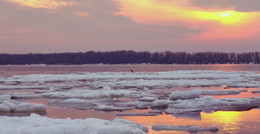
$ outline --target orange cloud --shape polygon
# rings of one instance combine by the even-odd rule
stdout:
[[[29,7],[34,8],[43,8],[54,9],[62,7],[77,4],[74,2],[67,2],[60,0],[5,0],[7,1],[15,3],[20,5]]]
[[[80,11],[79,11],[75,13],[77,16],[88,18],[90,17],[90,14],[86,12]]]
[[[260,12],[241,12],[235,11],[231,9],[202,9],[191,5],[189,0],[137,0],[117,0],[121,5],[121,11],[117,13],[117,14],[126,16],[135,22],[140,23],[146,25],[177,25],[201,30],[206,32],[200,35],[215,38],[226,38],[247,37],[255,33],[259,28],[253,28],[247,29],[250,25],[254,24],[260,26],[256,23],[257,19],[259,21]]]

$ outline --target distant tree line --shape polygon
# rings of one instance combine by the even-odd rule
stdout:
[[[27,54],[0,54],[0,65],[13,65],[36,64],[63,64],[67,65],[74,64],[100,64],[98,63],[107,64],[139,64],[143,63],[158,64],[260,64],[260,52],[236,53],[211,52],[199,52],[195,53],[177,52],[169,52],[171,51],[163,52],[153,52],[155,53],[147,52],[124,51],[98,52],[90,51],[83,53],[62,53],[40,54],[33,53]]]

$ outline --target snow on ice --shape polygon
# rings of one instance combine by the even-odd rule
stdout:
[[[40,104],[32,104],[18,101],[12,100],[11,101],[11,96],[9,95],[0,95],[0,112],[3,113],[46,113],[46,109],[44,105]]]
[[[205,127],[189,126],[178,126],[162,125],[153,125],[152,128],[153,130],[158,131],[186,131],[192,133],[196,133],[201,131],[205,131],[216,132],[218,131],[218,128],[214,126],[210,127]]]
[[[49,102],[48,105],[62,107],[74,108],[84,110],[94,109],[104,111],[122,111],[136,109],[151,109],[151,111],[146,113],[119,113],[118,116],[156,116],[163,113],[170,114],[177,117],[187,117],[196,119],[200,119],[200,113],[203,111],[209,112],[220,111],[240,111],[249,110],[260,106],[260,97],[244,98],[219,98],[215,99],[209,96],[218,95],[236,95],[242,92],[249,92],[246,90],[216,90],[198,89],[186,91],[174,91],[170,93],[160,94],[152,89],[164,89],[178,87],[209,87],[213,86],[222,87],[238,87],[242,88],[249,87],[260,87],[260,74],[255,72],[245,72],[203,71],[175,71],[171,72],[138,73],[114,72],[80,73],[74,74],[43,74],[23,75],[8,77],[0,77],[0,90],[21,89],[34,89],[33,92],[17,92],[0,95],[0,112],[26,112],[30,113],[37,112],[47,112],[44,105],[25,103],[13,99],[27,99],[36,98],[55,99],[55,101]],[[1,130],[5,130],[5,134],[22,132],[29,133],[40,133],[61,134],[65,133],[69,134],[90,132],[101,134],[109,132],[114,133],[133,133],[138,134],[147,133],[147,128],[129,121],[120,119],[116,119],[112,121],[108,121],[97,119],[74,120],[68,119],[59,120],[32,115],[28,117],[0,117],[0,121],[6,123],[0,126]],[[193,132],[206,131],[217,131],[217,127],[203,128],[192,126],[158,126],[156,125],[152,128],[157,131],[162,130],[169,130]],[[19,126],[15,129],[11,129],[13,126]],[[254,91],[251,93],[259,93],[259,91]],[[28,128],[32,128],[33,131],[29,131]]]
[[[26,117],[0,117],[0,122],[5,122],[0,125],[0,127],[1,133],[6,134],[87,134],[85,133],[94,134],[105,134],[109,133],[118,134],[144,134],[148,133],[148,128],[142,125],[126,120],[117,118],[111,121],[93,118],[81,119],[75,119],[73,120],[68,118],[66,119],[53,119],[45,117],[40,116],[35,114],[30,115],[32,116]]]
[[[177,87],[198,86],[196,87],[203,86],[221,86],[225,85],[229,87],[260,87],[260,83],[259,80],[260,74],[255,72],[239,71],[235,72],[213,71],[206,71],[201,70],[197,71],[179,71],[165,72],[143,73],[138,73],[116,72],[99,72],[95,73],[61,74],[43,74],[23,75],[19,75],[5,78],[1,77],[0,82],[5,83],[13,83],[11,82],[22,83],[28,82],[37,83],[42,83],[39,85],[43,85],[50,82],[55,82],[78,81],[89,81],[88,85],[96,88],[101,87],[107,86],[120,88],[137,87],[139,88],[144,87],[156,88],[165,87]],[[19,87],[21,85],[11,85]]]

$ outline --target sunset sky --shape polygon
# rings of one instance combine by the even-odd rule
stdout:
[[[243,52],[256,51],[260,51],[260,0],[0,0],[0,53],[41,53],[66,52],[105,51],[124,50],[147,51],[178,51],[195,52],[202,51]]]

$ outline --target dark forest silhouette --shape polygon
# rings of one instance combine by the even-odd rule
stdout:
[[[74,64],[97,64],[101,63],[106,64],[139,64],[143,63],[158,64],[260,64],[260,52],[236,53],[211,52],[199,52],[195,53],[177,52],[153,52],[155,53],[147,52],[124,51],[98,52],[90,51],[83,53],[62,53],[40,54],[36,54],[32,53],[28,54],[0,54],[0,65],[13,65],[36,64],[63,64],[67,65]]]

